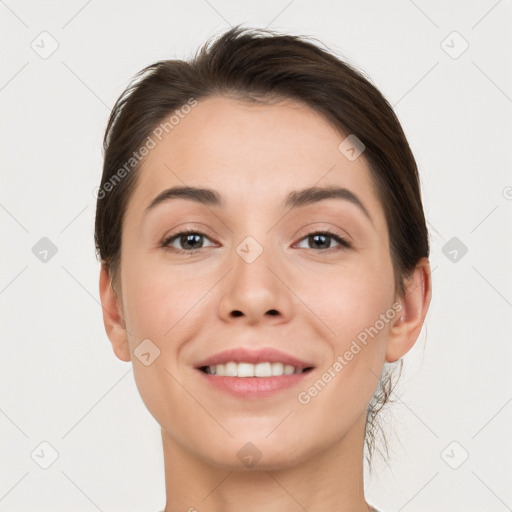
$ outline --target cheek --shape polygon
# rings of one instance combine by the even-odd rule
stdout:
[[[177,422],[169,415],[183,404],[190,404],[190,396],[178,383],[185,377],[179,365],[181,350],[188,340],[194,337],[201,324],[197,318],[201,309],[201,298],[207,293],[209,288],[206,278],[194,279],[189,271],[156,267],[142,257],[139,259],[133,254],[124,260],[126,272],[123,276],[123,303],[130,347],[132,354],[136,351],[132,358],[135,381],[140,394],[148,410],[161,425],[171,425]],[[137,358],[137,348],[142,341],[147,339],[155,344],[159,351],[158,356],[147,366]],[[155,349],[149,348],[152,357]],[[169,404],[174,404],[170,411]]]
[[[391,261],[382,257],[382,261],[371,261],[336,269],[331,272],[315,275],[315,287],[303,282],[301,296],[310,308],[328,327],[334,338],[333,343],[337,349],[342,349],[346,343],[355,338],[362,332],[374,325],[392,306],[394,297],[394,281]],[[386,330],[379,322],[378,325],[385,335]]]
[[[147,338],[154,339],[159,346],[164,344],[164,340],[170,338],[177,332],[181,331],[185,325],[189,325],[200,310],[201,299],[206,295],[214,282],[211,275],[199,275],[195,269],[183,267],[171,269],[162,265],[152,266],[141,258],[137,265],[136,257],[126,258],[126,271],[123,277],[123,300],[126,322],[132,338],[142,339]]]
[[[345,431],[346,426],[357,419],[365,410],[377,388],[385,355],[385,347],[390,323],[397,313],[393,306],[394,292],[394,281],[390,263],[384,262],[380,265],[368,266],[362,265],[359,269],[355,268],[327,276],[316,282],[319,287],[316,294],[310,292],[309,299],[316,316],[329,328],[325,338],[329,346],[329,356],[324,360],[315,380],[308,383],[298,396],[299,403],[304,405],[304,414],[315,412],[316,420],[319,425],[329,425],[329,431],[333,436]]]

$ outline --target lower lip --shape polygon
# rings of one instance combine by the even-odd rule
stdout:
[[[201,370],[197,370],[209,384],[218,389],[240,398],[253,398],[258,399],[270,396],[282,390],[298,385],[312,370],[298,374],[267,377],[221,377],[205,373]]]

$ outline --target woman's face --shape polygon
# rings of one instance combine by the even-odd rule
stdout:
[[[219,467],[234,468],[260,457],[259,467],[284,467],[326,450],[356,428],[362,437],[367,408],[381,373],[391,318],[398,315],[386,219],[375,191],[366,160],[350,149],[350,139],[339,148],[344,139],[323,117],[302,104],[290,101],[272,105],[252,104],[222,97],[212,97],[202,100],[151,149],[142,166],[139,181],[129,201],[123,224],[120,282],[120,298],[136,382],[144,402],[161,426],[169,443]],[[238,348],[246,349],[247,355],[229,354],[223,361],[285,363],[287,357],[300,361],[309,371],[299,374],[269,377],[225,377],[207,374],[197,366],[219,353]],[[279,364],[258,364],[256,372],[280,371]],[[252,366],[228,364],[230,371],[251,371]],[[192,189],[175,194],[163,192],[176,187]],[[320,193],[327,188],[339,189],[330,195]],[[263,353],[267,348],[287,354]],[[199,193],[193,189],[208,189],[214,193]]]

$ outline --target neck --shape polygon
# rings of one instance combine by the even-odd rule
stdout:
[[[314,455],[293,466],[270,471],[257,469],[233,471],[215,466],[187,450],[162,429],[165,470],[166,495],[167,499],[165,512],[237,512],[241,510],[248,512],[262,511],[277,512],[303,510],[329,512],[366,512],[370,509],[364,498],[363,465],[364,430],[366,417],[362,416],[340,440],[323,452]]]

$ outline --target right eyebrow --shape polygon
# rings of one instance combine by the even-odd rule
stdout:
[[[198,202],[202,204],[214,206],[221,206],[223,202],[221,195],[217,192],[211,189],[183,186],[178,186],[166,189],[157,195],[147,207],[144,212],[144,216],[158,205],[171,200],[179,198],[183,199],[187,199]]]

